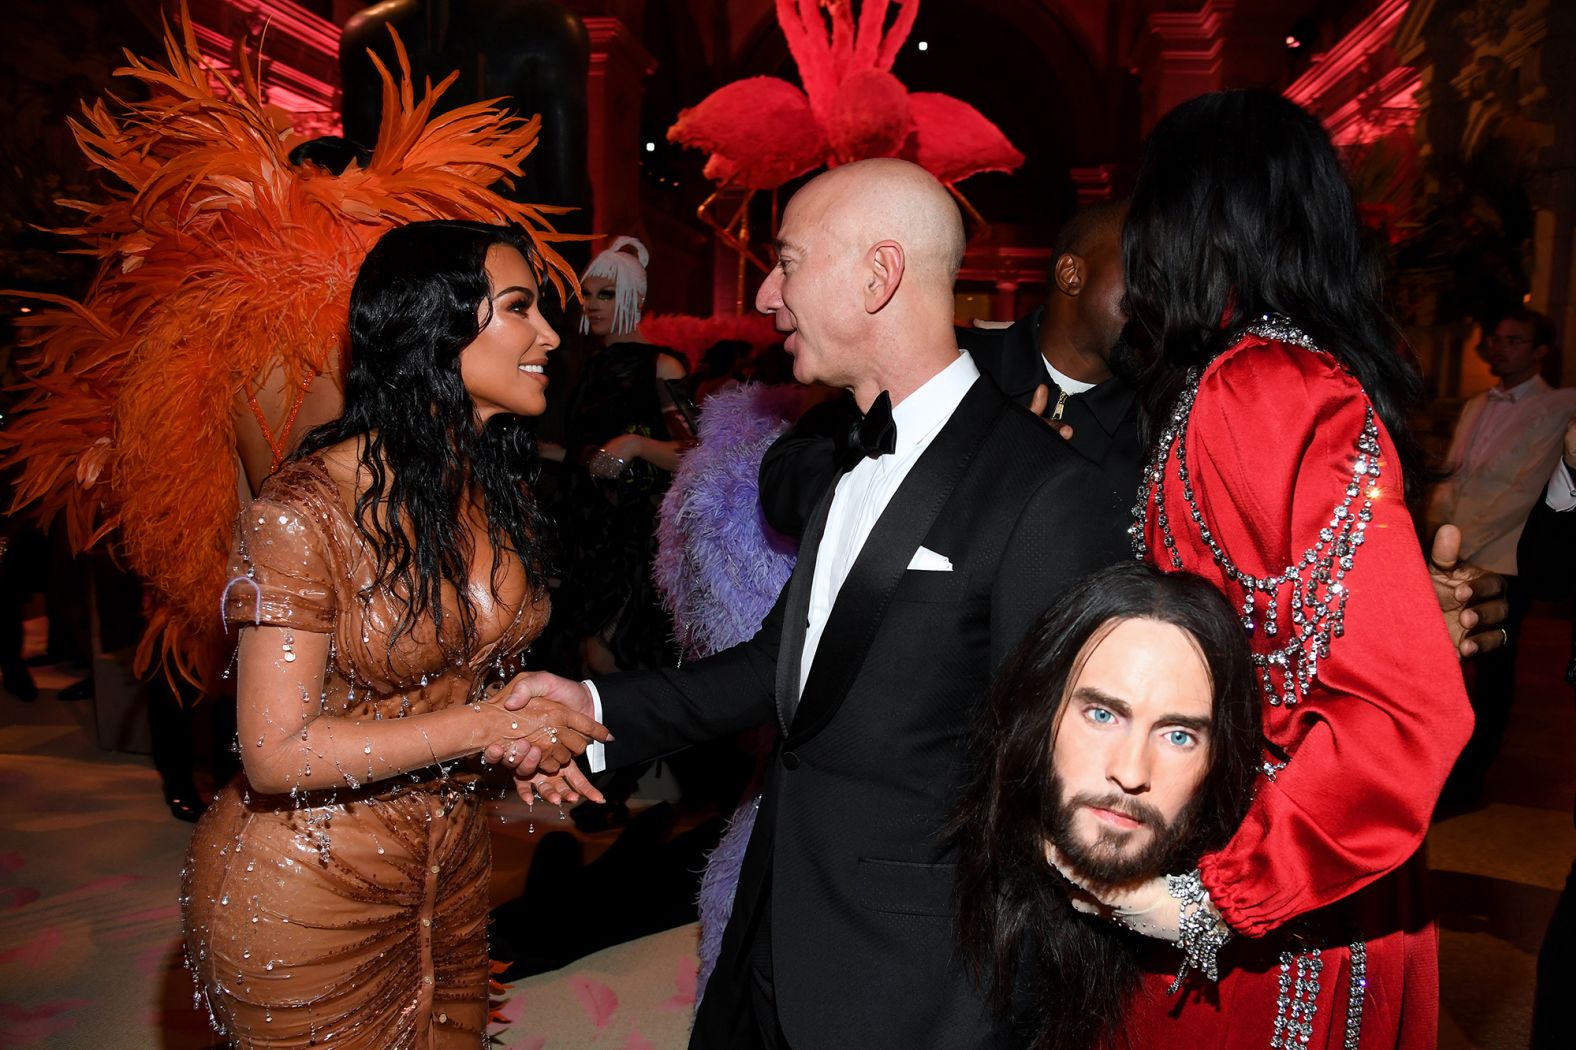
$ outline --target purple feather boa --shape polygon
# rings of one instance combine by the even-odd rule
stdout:
[[[674,622],[678,644],[687,657],[695,660],[753,637],[792,571],[797,542],[770,529],[761,513],[758,497],[758,469],[765,451],[794,418],[805,394],[799,387],[765,387],[752,384],[726,389],[706,399],[699,420],[699,444],[681,458],[661,507],[652,577]]]
[[[751,384],[720,391],[705,401],[699,420],[699,444],[682,457],[661,507],[653,578],[673,621],[679,646],[690,660],[703,657],[751,638],[775,602],[795,563],[796,541],[775,532],[765,522],[758,501],[758,471],[764,452],[802,410],[805,392],[799,387],[765,387]],[[758,805],[758,797],[738,808],[716,850],[709,855],[699,892],[700,958],[697,1005],[717,959]]]

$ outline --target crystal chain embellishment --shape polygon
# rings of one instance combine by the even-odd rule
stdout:
[[[1158,442],[1154,458],[1143,477],[1129,532],[1133,551],[1141,561],[1149,552],[1143,535],[1147,509],[1152,493],[1156,523],[1172,569],[1184,569],[1165,502],[1165,470],[1175,448],[1176,476],[1181,483],[1188,515],[1224,576],[1243,589],[1242,624],[1252,634],[1260,625],[1255,619],[1260,594],[1264,596],[1263,628],[1267,637],[1280,637],[1281,624],[1280,589],[1290,585],[1290,638],[1276,649],[1251,654],[1267,699],[1271,706],[1292,705],[1305,697],[1316,675],[1319,661],[1328,658],[1331,641],[1344,635],[1344,614],[1349,594],[1345,580],[1372,519],[1371,481],[1380,475],[1378,425],[1371,404],[1366,406],[1351,477],[1316,542],[1279,574],[1258,578],[1236,566],[1206,523],[1193,488],[1187,458],[1186,431],[1202,371],[1196,367],[1188,371],[1184,387]],[[1246,332],[1314,349],[1311,339],[1281,318],[1268,317]]]
[[[1221,920],[1202,883],[1199,870],[1195,869],[1185,875],[1165,875],[1168,893],[1181,904],[1177,945],[1184,955],[1176,978],[1168,990],[1168,994],[1176,994],[1190,970],[1196,969],[1213,982],[1219,982],[1218,952],[1232,937],[1231,931]]]
[[[1346,1025],[1342,1050],[1359,1050],[1360,1036],[1367,984],[1366,972],[1367,962],[1365,941],[1355,941],[1350,946],[1350,969]]]
[[[1301,1050],[1309,1045],[1313,1032],[1313,1023],[1317,1009],[1316,1000],[1320,990],[1320,976],[1323,966],[1321,951],[1316,948],[1302,952],[1283,951],[1280,955],[1280,970],[1276,1011],[1270,1050]],[[1296,972],[1293,985],[1292,967],[1294,963]]]

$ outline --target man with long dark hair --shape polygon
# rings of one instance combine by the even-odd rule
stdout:
[[[1411,889],[1422,867],[1418,852],[1446,774],[1471,731],[1471,713],[1404,500],[1405,471],[1417,461],[1404,417],[1421,384],[1380,304],[1378,272],[1364,242],[1350,189],[1327,135],[1310,114],[1273,93],[1224,92],[1193,99],[1162,119],[1148,140],[1123,237],[1129,323],[1122,351],[1112,361],[1144,391],[1152,453],[1132,532],[1135,552],[1164,568],[1197,572],[1231,598],[1249,637],[1259,681],[1269,762],[1240,829],[1193,868],[1117,886],[1100,885],[1070,857],[1055,858],[1072,879],[1095,890],[1085,906],[1181,949],[1182,979],[1156,973],[1133,1001],[1122,1027],[1135,1046],[1434,1046],[1437,1026],[1437,940]]]
[[[1031,628],[995,680],[976,743],[978,773],[964,794],[954,824],[960,855],[959,928],[965,955],[989,990],[997,1010],[1012,1017],[1012,1045],[1045,1050],[1085,1050],[1118,1035],[1128,1002],[1139,986],[1141,938],[1072,910],[1068,885],[1046,861],[1047,842],[1104,883],[1118,884],[1193,867],[1203,852],[1229,841],[1247,806],[1262,748],[1258,699],[1246,640],[1221,593],[1200,577],[1131,562],[1096,573],[1059,599]]]

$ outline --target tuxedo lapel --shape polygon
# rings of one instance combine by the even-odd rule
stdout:
[[[808,609],[816,561],[836,487],[835,480],[821,496],[807,524],[799,546],[799,556],[789,582],[777,665],[775,697],[780,725],[786,735],[800,696],[800,672],[808,622]]]
[[[862,666],[899,581],[1004,406],[1004,399],[991,383],[976,381],[891,499],[871,531],[836,598],[803,689],[788,724],[788,741],[797,743],[819,731],[837,711]],[[785,646],[780,659],[792,661],[794,674],[801,656],[809,580],[804,580],[804,605],[787,610],[800,623],[798,648],[791,651]],[[785,671],[778,665],[779,698]],[[823,530],[827,509],[822,507],[819,516]]]

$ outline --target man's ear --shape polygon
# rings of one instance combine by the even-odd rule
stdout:
[[[1055,261],[1052,272],[1054,283],[1061,293],[1075,297],[1080,294],[1084,287],[1087,275],[1087,267],[1082,257],[1070,252],[1064,252]]]
[[[862,292],[866,313],[873,314],[879,312],[894,296],[903,279],[906,261],[903,248],[894,241],[883,241],[871,248],[867,256],[867,264]]]

